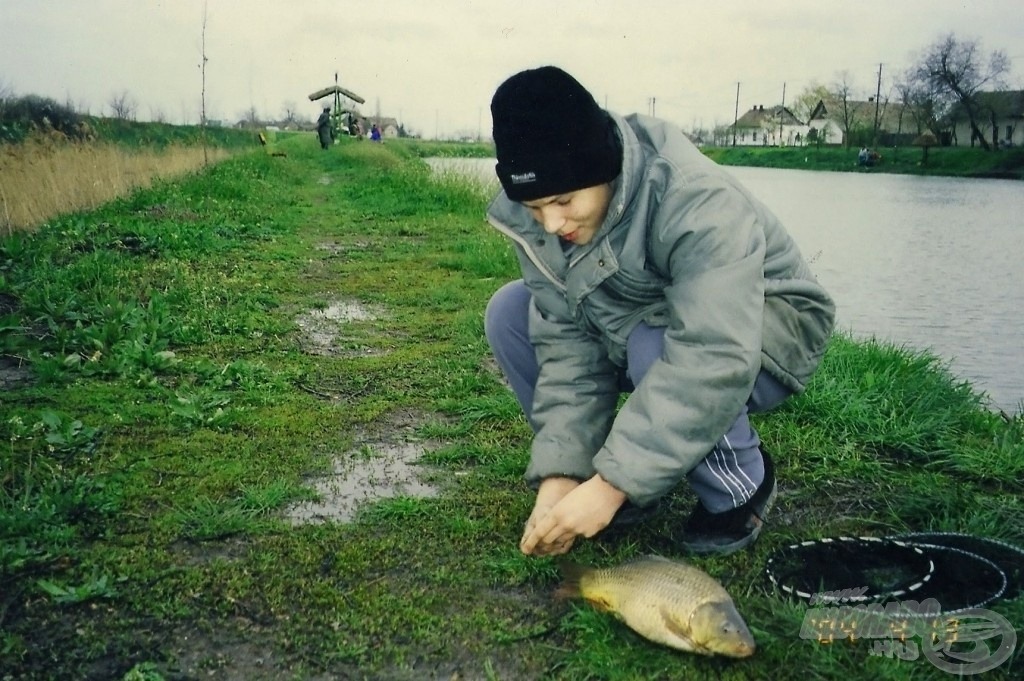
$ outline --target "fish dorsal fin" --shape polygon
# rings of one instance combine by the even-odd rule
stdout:
[[[682,622],[671,613],[668,608],[662,606],[659,611],[666,629],[674,635],[679,638],[682,649],[692,651],[698,651],[703,648],[692,637],[692,632],[688,622]]]

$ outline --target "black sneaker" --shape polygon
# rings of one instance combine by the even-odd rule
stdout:
[[[613,517],[608,526],[610,528],[619,528],[630,527],[646,521],[652,517],[660,508],[660,502],[657,501],[646,507],[640,507],[633,504],[627,500],[620,508]]]
[[[756,540],[776,496],[777,488],[773,462],[767,452],[761,449],[764,462],[764,480],[747,503],[731,510],[719,513],[711,513],[699,502],[685,525],[681,542],[684,549],[693,554],[712,554],[727,555],[747,547]]]

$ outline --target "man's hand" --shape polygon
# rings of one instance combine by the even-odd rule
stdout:
[[[559,502],[569,493],[581,484],[574,478],[552,477],[543,480],[539,487],[533,510],[525,526],[523,540],[532,533],[537,523]],[[568,544],[555,553],[566,553],[572,545],[571,539]]]
[[[551,496],[545,495],[545,507],[541,506],[544,483],[538,493],[537,502],[526,527],[520,546],[521,551],[528,555],[555,555],[567,553],[577,536],[592,537],[607,526],[617,511],[626,500],[625,494],[596,475],[581,484],[575,484],[566,493],[564,485],[552,485]],[[556,491],[563,492],[554,504],[548,505],[548,501],[555,496]],[[567,480],[561,477],[550,480]]]

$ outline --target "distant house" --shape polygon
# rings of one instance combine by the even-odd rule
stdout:
[[[983,92],[977,94],[979,110],[976,120],[979,129],[987,142],[991,144],[995,138],[999,146],[1018,146],[1024,144],[1024,90]],[[960,104],[953,106],[949,117],[953,130],[954,143],[973,146],[978,142],[971,130],[968,117]]]
[[[882,146],[894,146],[898,144],[908,144],[925,130],[909,107],[898,102],[881,101],[877,102],[872,98],[866,101],[850,100],[844,102],[838,101],[828,105],[820,99],[808,119],[810,141],[817,141],[824,144],[846,144],[847,126],[858,144],[872,144],[876,114],[878,118],[878,144]]]
[[[823,101],[819,99],[808,120],[808,142],[822,144],[840,144],[843,140],[843,128],[833,117]]]
[[[788,108],[776,106],[767,109],[762,105],[756,105],[738,118],[734,128],[736,146],[780,146],[798,146],[805,143],[808,130],[807,125],[798,120]]]

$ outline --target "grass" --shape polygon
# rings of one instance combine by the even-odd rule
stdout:
[[[1024,179],[1024,149],[1018,148],[993,152],[985,152],[979,148],[961,147],[930,147],[926,160],[923,148],[907,147],[877,149],[882,155],[881,163],[868,169],[857,166],[857,148],[848,149],[837,146],[809,147],[706,147],[704,153],[720,164],[826,171],[887,173],[963,177],[984,177],[1010,179]]]
[[[942,361],[907,348],[837,336],[808,393],[755,423],[776,458],[782,483],[774,523],[751,552],[695,561],[729,588],[761,647],[749,661],[733,662],[679,654],[647,643],[604,614],[549,598],[559,578],[553,561],[524,558],[515,547],[532,498],[521,482],[531,436],[512,397],[489,369],[481,316],[489,295],[517,272],[510,246],[483,221],[482,189],[450,178],[433,181],[413,145],[344,141],[324,154],[309,136],[279,136],[274,146],[288,155],[240,154],[200,173],[158,183],[95,209],[51,219],[34,232],[11,234],[0,244],[0,556],[0,679],[356,678],[621,679],[862,679],[947,678],[927,662],[874,656],[866,642],[823,645],[798,637],[806,608],[770,593],[762,573],[770,552],[801,538],[914,530],[961,530],[1024,544],[1024,422],[987,412],[980,396],[950,375]],[[399,496],[363,508],[352,523],[290,524],[286,508],[312,496],[310,477],[329,470],[336,456],[373,457],[365,437],[430,442],[424,457],[443,484],[435,498]],[[641,553],[679,554],[671,540],[694,500],[682,489],[645,526],[582,543],[572,558],[587,563],[612,564]],[[377,314],[339,328],[328,353],[313,353],[297,319],[336,303],[359,304]],[[1019,653],[985,678],[1018,679],[1024,663]],[[1021,630],[1023,604],[1006,600],[994,607]]]

